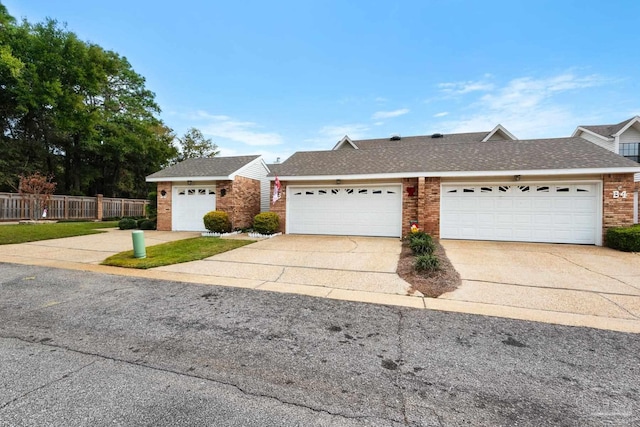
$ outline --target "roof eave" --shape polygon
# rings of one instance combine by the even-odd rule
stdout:
[[[523,169],[511,170],[466,171],[446,171],[424,172],[409,172],[393,173],[371,174],[318,175],[302,176],[290,176],[282,175],[278,177],[280,181],[327,181],[340,179],[341,180],[357,180],[415,178],[422,177],[476,177],[525,175],[523,176],[564,175],[580,175],[634,173],[640,173],[640,166],[636,167],[584,168],[562,169],[543,169],[529,170]],[[274,176],[269,179],[274,181]]]
[[[175,182],[200,181],[218,181],[233,180],[232,176],[186,176],[181,177],[147,177],[145,182]]]
[[[632,126],[636,123],[640,123],[640,116],[636,116],[631,119],[630,119],[626,125],[617,132],[612,135],[612,136],[616,137],[621,135],[622,134]]]
[[[574,132],[571,137],[579,137],[578,133],[580,132],[584,132],[599,138],[605,141],[611,141],[614,139],[597,133],[583,127],[579,126]]]

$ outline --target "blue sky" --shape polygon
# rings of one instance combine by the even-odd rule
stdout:
[[[355,139],[489,130],[499,123],[521,139],[570,135],[577,125],[616,123],[640,113],[640,60],[637,50],[640,3],[636,0],[594,0],[466,1],[457,0],[389,1],[203,1],[94,0],[0,0],[14,17],[38,22],[50,17],[64,23],[81,38],[126,56],[136,71],[144,76],[162,109],[161,117],[178,135],[195,126],[220,146],[223,155],[263,154],[269,163],[298,151],[329,149],[346,134]]]

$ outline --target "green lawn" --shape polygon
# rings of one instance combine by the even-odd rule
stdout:
[[[192,261],[199,260],[255,242],[251,240],[239,240],[223,239],[212,237],[197,237],[151,246],[146,248],[146,258],[134,258],[132,250],[113,255],[101,263],[104,265],[117,266],[121,267],[145,269]]]
[[[66,222],[64,223],[22,224],[14,225],[0,225],[0,245],[20,243],[85,235],[100,233],[100,229],[117,227],[117,222]]]

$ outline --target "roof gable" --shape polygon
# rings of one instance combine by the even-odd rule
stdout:
[[[601,138],[604,140],[610,140],[622,134],[630,127],[640,122],[640,116],[636,116],[616,124],[606,125],[586,125],[578,126],[572,136],[579,136],[579,132],[585,132]]]
[[[493,140],[517,140],[517,138],[512,134],[504,127],[499,123],[494,129],[487,134],[485,138],[482,139],[482,142]]]
[[[263,163],[266,170],[268,171],[268,167],[264,163],[260,155],[254,155],[250,156],[217,157],[209,158],[196,158],[188,159],[163,169],[146,177],[146,182],[169,181],[183,181],[192,180],[196,178],[204,180],[224,180],[233,179],[237,173],[255,161],[259,161]]]
[[[336,150],[346,148],[358,149],[359,147],[350,139],[348,135],[346,135],[334,146],[333,150]]]

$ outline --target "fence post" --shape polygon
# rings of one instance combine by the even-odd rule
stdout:
[[[64,219],[68,219],[69,215],[68,207],[69,209],[68,197],[66,196],[63,197],[64,213]]]
[[[121,212],[120,217],[124,217],[125,215],[124,216],[125,210],[125,204],[124,199],[122,199],[120,200],[121,204]]]
[[[98,221],[102,221],[103,217],[103,195],[101,194],[97,194],[96,197],[96,218]]]

